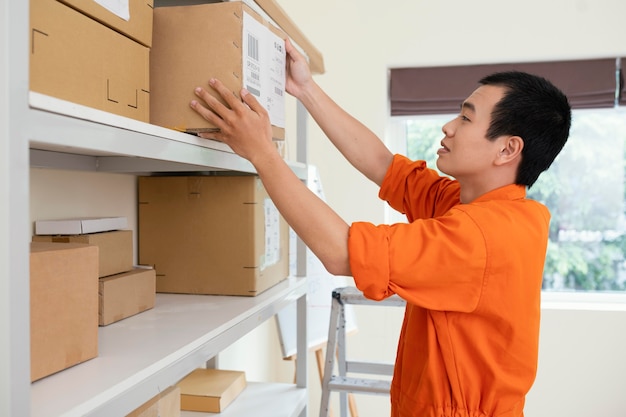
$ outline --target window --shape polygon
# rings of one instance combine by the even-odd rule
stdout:
[[[626,291],[626,107],[574,111],[571,131],[568,142],[549,170],[543,173],[529,191],[527,196],[547,205],[552,214],[549,242],[544,274],[543,289],[550,291],[584,291],[591,292],[614,291]],[[425,159],[430,167],[435,168],[436,154],[442,135],[441,129],[444,123],[451,119],[453,115],[415,116],[392,117],[389,145],[392,151],[405,154],[413,159]],[[392,222],[405,221],[401,215],[389,212],[388,221]]]

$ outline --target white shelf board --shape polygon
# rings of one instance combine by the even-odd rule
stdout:
[[[47,167],[55,164],[55,159],[68,165],[68,157],[74,155],[82,160],[74,164],[70,162],[69,166],[91,166],[93,170],[108,172],[204,171],[219,170],[229,170],[254,173],[254,168],[249,162],[235,154],[229,146],[221,142],[206,139],[84,106],[35,92],[29,92],[29,105],[27,122],[24,128],[31,148],[31,160],[36,161],[32,166]],[[303,180],[306,176],[304,164],[288,163],[293,171]],[[55,158],[52,154],[60,154],[61,158]],[[38,152],[34,156],[32,151]]]
[[[205,417],[210,416],[233,417],[249,416],[260,417],[294,417],[299,416],[301,412],[307,404],[307,390],[304,388],[298,388],[292,384],[263,383],[253,382],[248,382],[247,386],[241,393],[225,410],[220,413],[214,413],[183,411],[181,413],[181,417]]]
[[[306,294],[306,278],[289,278],[255,297],[242,297],[172,294],[157,294],[155,308],[99,329],[99,356],[31,384],[31,417],[78,416],[123,416],[182,378],[245,334],[275,314],[283,308]]]

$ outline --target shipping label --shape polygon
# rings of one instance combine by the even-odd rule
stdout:
[[[268,28],[248,14],[244,12],[243,21],[243,66],[243,84],[248,91],[255,96],[268,112],[272,125],[282,128],[285,128],[285,74],[286,56],[284,40],[272,32]]]
[[[97,3],[106,9],[115,14],[119,17],[129,22],[130,18],[129,0],[93,0]]]
[[[267,267],[277,264],[280,260],[280,215],[278,210],[270,198],[266,198],[264,201],[265,225],[265,249],[264,260],[261,265],[261,270]]]

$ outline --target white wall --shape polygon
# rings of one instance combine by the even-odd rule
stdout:
[[[391,67],[447,65],[626,56],[626,26],[622,23],[626,12],[626,2],[619,0],[532,0],[517,2],[497,0],[459,1],[398,0],[389,2],[320,0],[316,1],[278,0],[282,6],[325,56],[326,73],[315,78],[333,98],[383,138],[386,133],[388,119],[387,70]],[[626,415],[626,338],[626,312],[551,309],[544,309],[541,332],[540,365],[536,383],[527,400],[526,415],[534,417],[563,416],[584,417],[595,415],[616,417]],[[347,221],[366,220],[379,223],[383,221],[383,209],[376,196],[377,190],[358,175],[328,143],[317,127],[311,126],[309,136],[309,162],[319,167],[328,201]],[[373,311],[360,310],[356,313],[360,331],[349,339],[349,347],[357,357],[381,357],[393,360],[397,335],[392,333],[402,316],[390,310],[381,317]],[[357,404],[360,417],[389,415],[387,400],[379,397],[357,396]],[[312,385],[311,415],[317,415],[317,393]]]
[[[480,0],[472,2],[453,0],[399,0],[388,2],[345,0],[278,0],[280,4],[324,55],[326,74],[315,77],[332,97],[381,136],[385,136],[388,121],[387,74],[388,67],[480,63],[626,56],[626,26],[622,23],[626,12],[626,3],[622,0],[530,0],[523,2]],[[626,415],[626,356],[626,312],[547,309],[543,315],[540,352],[540,367],[536,384],[528,398],[526,415],[533,417],[555,416],[584,417],[591,415],[618,417]],[[32,169],[31,174],[31,219],[104,214],[127,215],[135,225],[135,182],[132,176]],[[377,198],[377,189],[356,173],[328,143],[319,129],[311,121],[309,131],[309,162],[318,166],[328,201],[347,222],[363,220],[379,223],[383,222],[383,205]],[[222,366],[245,369],[250,379],[293,381],[293,362],[282,360],[274,323],[270,320],[220,356]],[[349,351],[354,357],[393,361],[402,312],[382,308],[357,310],[358,332],[349,338]],[[361,417],[388,416],[388,401],[385,397],[357,396],[357,408]],[[318,415],[319,385],[313,355],[309,357],[310,416]],[[287,136],[294,137],[293,114],[290,114]]]

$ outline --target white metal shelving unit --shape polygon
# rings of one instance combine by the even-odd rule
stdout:
[[[99,329],[99,352],[98,357],[45,378],[32,384],[32,401],[31,416],[36,417],[59,416],[124,416],[141,404],[179,380],[248,332],[275,314],[290,303],[305,299],[306,289],[305,278],[291,278],[254,297],[234,297],[172,294],[157,294],[156,308]],[[289,411],[302,411],[306,404],[306,389],[292,384],[258,384],[253,387],[270,392],[277,389],[281,394],[288,393],[295,402],[289,404]],[[276,416],[274,404],[276,397],[249,398],[262,410],[267,408],[269,415]],[[240,406],[247,407],[245,401]]]
[[[99,329],[99,357],[30,384],[29,301],[29,247],[31,228],[29,214],[29,167],[39,167],[142,174],[156,172],[228,170],[246,172],[254,172],[250,164],[232,153],[226,145],[110,114],[31,92],[28,86],[29,1],[21,0],[0,0],[1,31],[0,44],[0,132],[0,323],[0,416],[123,416],[213,357],[230,344],[272,316],[289,303],[298,303],[298,354],[296,364],[297,379],[295,384],[252,383],[222,416],[263,415],[264,408],[272,416],[306,416],[306,279],[292,277],[256,297],[237,297],[158,294],[155,309]],[[324,72],[321,57],[273,0],[256,0],[259,6],[273,18],[309,54],[314,72]],[[302,180],[306,179],[306,164],[292,162],[291,167]],[[299,124],[306,118],[299,113]]]

